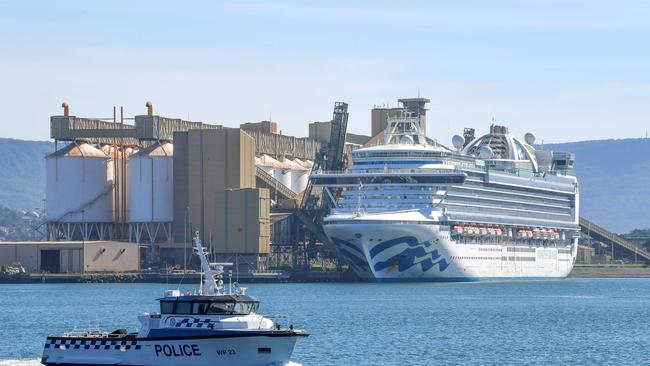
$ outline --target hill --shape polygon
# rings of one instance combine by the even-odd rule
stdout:
[[[29,211],[43,208],[45,196],[45,156],[54,151],[54,143],[45,141],[30,141],[0,138],[0,184],[0,204],[15,209]]]
[[[576,156],[576,173],[580,179],[581,197],[581,215],[594,222],[616,232],[622,233],[637,228],[650,228],[650,216],[647,209],[650,204],[650,193],[648,189],[650,182],[650,139],[622,139],[620,140],[601,140],[554,144],[545,144],[544,149],[574,152]],[[54,151],[54,144],[50,142],[17,140],[0,138],[0,204],[14,209],[30,211],[42,207],[45,193],[45,167],[44,156]]]
[[[8,208],[4,206],[0,205],[0,241],[10,240],[12,241],[19,240],[38,240],[41,236],[38,231],[31,228],[33,227],[37,227],[42,223],[41,218],[36,212],[22,212]]]
[[[619,140],[601,140],[554,144],[545,144],[544,148],[557,151],[568,151],[576,154],[575,172],[579,179],[581,197],[580,202],[581,216],[612,231],[620,233],[628,232],[636,228],[650,228],[650,215],[648,208],[650,201],[650,139],[621,139]]]

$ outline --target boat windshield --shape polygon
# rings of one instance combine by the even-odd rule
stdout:
[[[161,314],[179,314],[208,315],[223,315],[227,314],[244,315],[257,312],[259,306],[259,302],[217,301],[219,302],[203,301],[198,301],[176,300],[172,301],[168,300],[161,300]]]

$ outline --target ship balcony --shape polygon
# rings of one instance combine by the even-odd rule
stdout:
[[[311,183],[315,186],[341,187],[380,184],[380,185],[389,184],[462,184],[467,175],[459,170],[447,169],[423,169],[414,168],[410,169],[364,169],[345,172],[315,172],[310,175]]]

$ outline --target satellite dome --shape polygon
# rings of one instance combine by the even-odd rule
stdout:
[[[402,135],[400,139],[400,144],[408,144],[412,145],[414,142],[414,138],[408,135]]]
[[[479,150],[479,157],[482,159],[490,159],[494,156],[493,151],[489,146],[482,146]]]
[[[536,138],[534,134],[529,132],[525,134],[524,137],[525,142],[529,145],[533,145],[535,141]]]
[[[461,149],[462,149],[465,143],[465,139],[462,136],[458,135],[454,135],[452,138],[452,143],[455,148],[460,150]]]

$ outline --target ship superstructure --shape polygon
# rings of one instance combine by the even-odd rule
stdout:
[[[417,118],[405,114],[389,119],[382,144],[352,151],[352,165],[344,172],[313,171],[311,179],[314,186],[322,186],[332,208],[324,220],[324,230],[338,251],[358,275],[365,279],[386,280],[462,280],[532,278],[559,278],[567,276],[573,266],[577,250],[578,222],[578,183],[573,171],[574,154],[534,149],[534,135],[528,133],[523,141],[515,137],[503,126],[491,125],[489,133],[478,138],[454,136],[454,150],[424,137]]]

